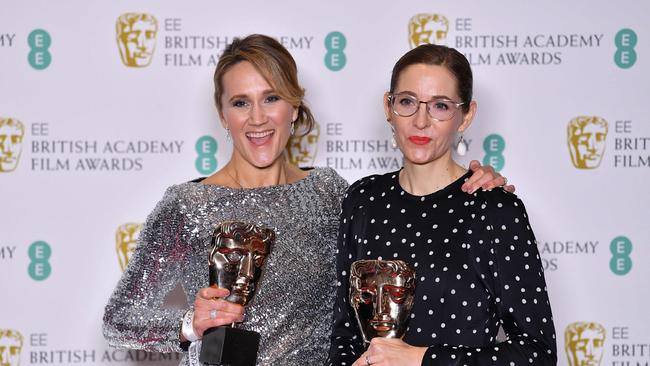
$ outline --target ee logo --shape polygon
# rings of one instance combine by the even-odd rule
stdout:
[[[345,47],[347,42],[345,36],[340,32],[335,31],[328,34],[325,39],[325,47],[327,51],[324,61],[327,68],[332,71],[339,71],[345,67],[346,61],[346,56],[344,52]]]
[[[624,275],[630,272],[632,265],[632,261],[630,257],[632,250],[632,245],[631,240],[624,236],[618,236],[611,241],[610,248],[610,252],[612,253],[612,257],[610,261],[610,268],[613,273],[617,275]]]
[[[32,67],[37,70],[42,70],[48,67],[51,62],[51,55],[48,50],[51,45],[51,37],[47,31],[40,29],[34,29],[28,36],[28,44],[30,48],[30,51],[28,55],[28,61],[31,66]]]
[[[619,68],[626,69],[631,67],[636,63],[637,55],[634,49],[637,43],[637,35],[632,29],[622,29],[615,35],[615,43],[617,50],[614,56],[614,61]]]
[[[486,154],[483,159],[483,165],[491,165],[497,172],[501,171],[504,167],[505,163],[505,159],[502,153],[505,149],[505,141],[501,135],[495,134],[491,134],[484,139],[483,147]]]
[[[199,138],[196,143],[195,148],[198,156],[195,162],[195,166],[198,172],[202,174],[207,175],[213,173],[217,168],[217,158],[216,160],[217,146],[218,148],[217,142],[213,137],[206,135]]]
[[[28,273],[33,280],[38,281],[42,281],[48,278],[51,273],[51,266],[49,262],[52,252],[51,247],[45,241],[36,241],[29,246],[28,255],[31,260],[28,267]]]

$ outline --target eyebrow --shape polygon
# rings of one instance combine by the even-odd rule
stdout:
[[[441,99],[453,101],[453,99],[452,98],[445,95],[433,95],[435,96],[431,96],[428,100]],[[395,92],[395,94],[400,94],[402,93],[411,95],[419,99],[419,98],[416,93],[406,90],[404,91]]]
[[[230,101],[237,99],[243,99],[248,98],[248,95],[244,94],[237,94],[232,96],[227,100]],[[262,92],[262,95],[266,96],[267,95],[277,93],[275,90],[276,89],[267,89]]]

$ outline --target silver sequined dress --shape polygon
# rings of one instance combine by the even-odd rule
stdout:
[[[114,346],[162,352],[182,352],[179,338],[181,319],[187,309],[164,309],[164,297],[180,282],[187,296],[188,304],[193,304],[198,289],[209,286],[207,260],[211,235],[215,226],[222,221],[235,220],[268,226],[276,230],[277,239],[267,260],[255,295],[245,312],[246,320],[239,327],[261,333],[258,365],[287,365],[322,364],[326,359],[331,327],[331,312],[335,291],[335,252],[341,196],[347,187],[346,181],[330,168],[316,168],[305,178],[292,184],[250,189],[236,189],[194,182],[190,182],[170,187],[147,219],[130,262],[104,312],[104,337]],[[181,361],[181,365],[191,365],[197,362],[192,346]]]

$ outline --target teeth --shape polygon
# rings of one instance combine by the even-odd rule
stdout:
[[[256,132],[250,132],[246,133],[246,136],[250,138],[262,138],[272,134],[274,132],[270,130],[266,130],[268,131]]]

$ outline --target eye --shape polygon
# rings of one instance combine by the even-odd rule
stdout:
[[[270,95],[266,97],[264,101],[266,103],[273,103],[278,101],[282,99],[279,96],[275,95]]]
[[[398,96],[397,99],[398,104],[402,105],[403,106],[411,106],[415,104],[415,102],[413,98],[406,96]]]
[[[443,101],[433,101],[432,100],[431,105],[434,110],[445,111],[449,110],[450,108],[449,102]]]
[[[373,295],[371,292],[367,291],[362,291],[360,294],[360,299],[362,303],[366,304],[370,304],[372,303]]]
[[[241,253],[233,251],[225,255],[228,261],[231,262],[240,262],[243,256]]]
[[[399,304],[403,303],[406,298],[406,289],[402,287],[392,286],[387,286],[387,288],[386,288],[389,292],[391,297],[394,302]]]
[[[238,108],[245,108],[249,106],[249,104],[248,102],[244,100],[238,99],[239,100],[234,100],[231,104],[233,107]]]

